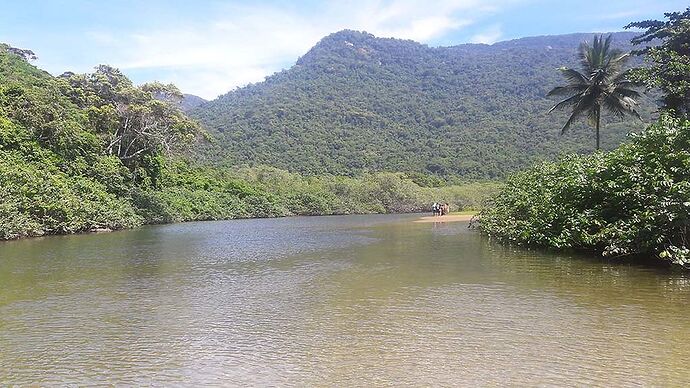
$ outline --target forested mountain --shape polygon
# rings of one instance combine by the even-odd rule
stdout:
[[[203,98],[195,95],[189,94],[183,94],[183,97],[180,102],[180,109],[185,112],[192,110],[199,107],[208,101]]]
[[[98,65],[92,73],[78,74],[68,72],[56,77],[32,65],[33,52],[0,43],[0,240],[32,236],[127,228],[146,223],[297,215],[408,212],[426,209],[432,201],[445,200],[455,209],[476,208],[499,186],[491,183],[474,183],[463,186],[421,187],[405,174],[378,172],[355,177],[308,177],[265,166],[253,168],[198,166],[183,157],[191,144],[206,135],[180,110],[183,97],[175,86],[154,82],[136,86],[117,69],[106,65]]]
[[[397,171],[430,173],[444,177],[459,176],[468,179],[494,179],[542,159],[550,159],[564,152],[591,152],[594,147],[593,130],[580,122],[562,137],[559,132],[567,113],[546,114],[556,101],[545,97],[549,90],[563,81],[557,67],[576,66],[577,48],[582,41],[591,40],[593,33],[524,38],[490,45],[472,44],[434,48],[407,40],[378,38],[368,33],[346,30],[325,37],[290,68],[269,77],[263,82],[234,90],[189,112],[219,140],[204,151],[207,157],[230,164],[266,164],[307,174],[329,173],[343,175],[357,174],[363,171]],[[602,147],[608,149],[618,146],[628,132],[641,129],[644,123],[630,119],[623,122],[605,115],[602,130]],[[615,33],[614,46],[628,50],[633,33]],[[653,98],[642,102],[641,112],[645,121],[650,121],[655,110]]]

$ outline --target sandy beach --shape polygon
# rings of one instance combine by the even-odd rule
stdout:
[[[470,221],[474,216],[474,214],[450,214],[442,216],[425,216],[412,222],[421,223],[426,223],[447,222],[453,222]]]

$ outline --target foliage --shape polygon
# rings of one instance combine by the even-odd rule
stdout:
[[[38,59],[34,52],[32,50],[24,49],[13,47],[9,45],[0,43],[0,50],[14,55],[26,61],[30,61]]]
[[[263,82],[238,89],[202,105],[189,113],[218,138],[217,145],[202,150],[209,161],[223,160],[228,165],[269,165],[307,175],[333,174],[355,176],[363,172],[396,171],[448,181],[457,176],[467,180],[495,179],[540,160],[553,158],[565,152],[591,152],[587,142],[593,132],[578,124],[567,134],[561,136],[553,118],[546,113],[553,104],[545,95],[559,80],[559,74],[552,70],[564,65],[574,66],[577,45],[593,34],[579,34],[520,39],[491,45],[472,44],[433,48],[410,41],[378,38],[366,33],[343,31],[326,37],[288,69],[269,77]],[[602,148],[612,149],[625,139],[626,133],[644,128],[639,122],[621,122],[615,117],[602,121]],[[632,33],[615,33],[612,44],[614,48],[629,50]],[[646,120],[653,116],[654,104],[642,104],[640,113]],[[416,179],[424,185],[435,185],[422,179]]]
[[[636,52],[644,55],[649,66],[638,68],[633,73],[635,78],[645,84],[650,88],[659,88],[663,94],[664,108],[671,110],[687,118],[690,113],[690,7],[683,12],[674,12],[664,14],[668,21],[648,20],[629,24],[626,28],[644,29],[646,31],[632,40],[632,44],[639,44],[661,42],[661,44],[647,47]]]
[[[637,104],[635,98],[639,98],[641,94],[630,88],[635,84],[628,79],[628,73],[623,70],[630,54],[611,48],[612,34],[605,39],[601,36],[595,36],[591,46],[585,41],[580,46],[579,55],[582,72],[566,67],[559,69],[569,84],[554,88],[547,95],[552,96],[568,96],[550,109],[549,113],[557,109],[570,108],[571,114],[562,129],[563,134],[577,118],[586,115],[590,124],[595,127],[596,149],[600,149],[600,120],[602,107],[621,118],[628,114],[641,118],[635,108]]]
[[[0,204],[0,239],[6,239],[47,234],[60,234],[81,232],[99,228],[117,229],[139,225],[143,220],[127,201],[108,191],[107,186],[89,177],[69,174],[61,169],[62,158],[31,140],[28,132],[4,119],[0,118],[0,197],[4,199]]]
[[[641,50],[650,66],[631,70],[631,78],[644,82],[649,87],[659,87],[666,109],[657,122],[638,135],[631,135],[631,141],[608,153],[598,153],[589,157],[571,155],[556,162],[545,162],[510,177],[505,187],[480,214],[480,227],[487,235],[518,244],[591,250],[610,257],[645,257],[690,268],[690,124],[687,120],[687,90],[688,19],[690,8],[684,13],[665,14],[670,22],[649,21],[633,23],[627,27],[646,28],[646,32],[632,40],[634,44],[661,43]]]
[[[183,97],[180,91],[172,84],[166,85],[156,82],[136,87],[117,69],[104,65],[99,65],[94,73],[88,74],[65,73],[60,77],[63,84],[63,93],[69,96],[73,103],[86,111],[90,125],[102,140],[107,154],[116,156],[132,170],[145,165],[150,158],[163,152],[169,154],[191,144],[199,131],[197,124],[185,116],[178,106]]]
[[[203,166],[184,159],[181,152],[198,133],[196,125],[179,111],[180,94],[174,86],[154,83],[136,87],[116,69],[100,65],[92,75],[67,73],[57,78],[39,70],[15,54],[0,52],[0,199],[0,240],[39,235],[76,233],[98,229],[119,229],[149,223],[299,215],[399,212],[424,210],[435,200],[448,201],[458,208],[480,207],[484,193],[483,187],[493,188],[495,184],[474,183],[467,186],[421,187],[403,173],[369,173],[356,178],[326,175],[308,177],[265,166],[236,168]],[[437,186],[444,181],[430,180]]]
[[[593,250],[612,257],[648,255],[672,263],[690,267],[690,122],[665,114],[642,134],[633,135],[630,142],[609,153],[600,153],[590,157],[570,156],[555,162],[545,162],[509,178],[504,189],[493,200],[491,205],[480,213],[481,229],[491,236],[519,244]]]
[[[268,166],[248,167],[233,169],[196,166],[184,160],[165,163],[161,190],[146,191],[135,197],[135,203],[147,212],[146,218],[154,222],[162,222],[257,217],[273,217],[299,215],[322,215],[413,212],[426,211],[435,200],[448,202],[456,209],[479,209],[487,197],[496,191],[498,183],[476,183],[424,189],[400,173],[371,173],[357,178],[325,175],[316,177],[307,177]]]
[[[101,65],[94,74],[77,76],[73,74],[57,78],[30,65],[23,56],[7,49],[0,45],[0,198],[0,239],[49,234],[75,233],[95,229],[117,229],[135,226],[149,221],[133,203],[132,193],[154,185],[152,177],[158,176],[165,149],[184,145],[197,126],[170,103],[160,99],[163,92],[176,92],[175,88],[169,85],[152,84],[136,87],[115,69]],[[108,134],[118,131],[126,120],[149,126],[134,146],[147,151],[138,153],[136,163],[131,163],[129,155],[109,152],[111,139]],[[176,136],[168,136],[165,144],[159,140],[162,132],[173,132]]]

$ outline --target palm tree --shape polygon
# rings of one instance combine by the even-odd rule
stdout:
[[[596,150],[600,149],[600,120],[602,107],[621,118],[628,114],[642,119],[635,109],[637,103],[635,98],[639,98],[640,94],[632,88],[637,84],[628,79],[628,71],[623,71],[623,67],[629,58],[629,54],[610,47],[612,38],[610,34],[605,40],[600,36],[595,36],[591,47],[586,41],[580,45],[579,54],[582,72],[565,67],[559,69],[567,80],[567,85],[557,87],[549,92],[547,96],[569,96],[552,107],[549,112],[559,109],[570,107],[571,115],[562,129],[562,134],[566,132],[573,122],[581,116],[586,115],[590,124],[596,128]]]

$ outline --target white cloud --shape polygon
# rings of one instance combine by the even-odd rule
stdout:
[[[496,24],[489,27],[483,31],[471,37],[470,40],[473,43],[477,43],[492,44],[498,41],[502,36],[502,30],[500,25]]]
[[[193,22],[161,29],[144,28],[125,34],[96,31],[86,35],[93,43],[104,47],[109,55],[98,62],[109,62],[121,68],[128,74],[155,74],[159,81],[176,83],[183,91],[211,98],[249,82],[256,82],[294,61],[327,34],[344,29],[364,30],[378,36],[410,39],[427,43],[473,23],[477,19],[518,0],[440,0],[433,3],[417,0],[374,1],[356,0],[327,3],[317,9],[297,10],[285,6],[251,5],[227,5],[215,10],[215,16],[203,22]],[[491,26],[488,30],[476,36],[476,41],[495,42],[501,35],[500,26]]]
[[[221,94],[229,91],[237,87],[261,81],[269,74],[275,71],[271,68],[241,66],[243,67],[210,67],[206,68],[200,67],[172,71],[162,70],[158,73],[157,79],[167,83],[172,82],[185,93],[190,93],[207,98],[213,98]]]

